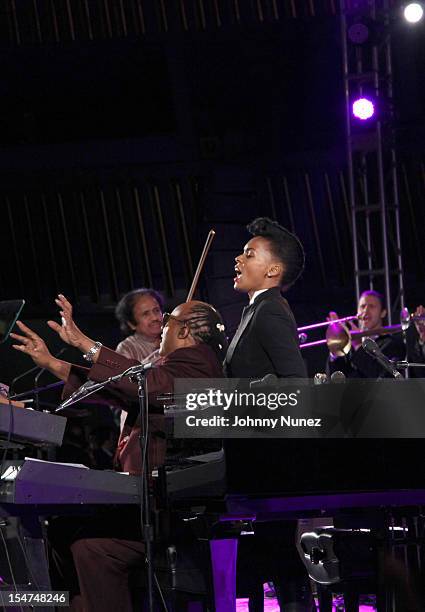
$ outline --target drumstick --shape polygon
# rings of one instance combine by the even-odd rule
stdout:
[[[215,231],[211,229],[207,237],[200,259],[189,291],[187,296],[186,301],[187,302],[191,301],[195,292],[200,275],[207,255],[210,247],[215,235]]]

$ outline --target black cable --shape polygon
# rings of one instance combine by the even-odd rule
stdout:
[[[12,580],[15,592],[18,592],[17,586],[10,558],[6,541],[4,537],[3,531],[0,527],[0,535],[3,542],[4,547],[8,566]],[[22,606],[19,606],[21,612],[24,612]]]
[[[155,571],[153,574],[155,583],[161,600],[161,602],[165,612],[168,612],[168,608],[163,594],[156,574]]]
[[[30,579],[32,579],[33,583],[37,590],[38,591],[40,592],[41,590],[38,584],[32,571],[31,565],[28,558],[25,548],[18,531],[17,532],[17,539],[21,549],[24,559],[25,565],[29,575]],[[44,545],[44,540],[43,543]],[[47,559],[47,554],[46,557]]]

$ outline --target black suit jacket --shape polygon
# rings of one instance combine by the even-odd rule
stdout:
[[[302,378],[307,376],[305,368],[298,345],[298,335],[294,318],[287,302],[281,295],[278,287],[264,292],[257,297],[239,326],[227,352],[225,365],[228,377],[261,379],[268,374],[274,374],[279,377]],[[287,477],[287,467],[293,460],[298,462],[298,454],[299,440],[261,439],[225,439],[227,478],[229,492],[242,493],[263,493],[285,488],[284,482]]]
[[[267,290],[258,296],[241,322],[229,347],[225,361],[226,372],[229,377],[246,378],[261,378],[268,374],[274,374],[279,377],[306,378],[306,369],[299,348],[298,336],[295,320],[287,301],[281,295],[280,291],[277,287]]]

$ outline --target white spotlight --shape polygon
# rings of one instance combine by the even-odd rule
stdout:
[[[424,14],[424,9],[421,3],[410,3],[405,6],[404,11],[404,16],[406,20],[410,23],[415,23],[419,22],[422,18]]]

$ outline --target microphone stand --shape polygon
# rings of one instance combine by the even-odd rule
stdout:
[[[139,438],[142,463],[142,469],[140,477],[140,511],[142,531],[142,536],[146,549],[147,580],[148,600],[148,608],[149,612],[154,612],[153,601],[153,548],[152,544],[153,540],[153,529],[150,520],[150,503],[148,471],[149,471],[148,460],[148,413],[145,400],[146,374],[148,370],[152,368],[152,363],[138,366],[132,366],[120,374],[110,377],[104,381],[97,383],[89,381],[83,385],[57,408],[56,413],[60,413],[63,409],[112,383],[120,381],[123,377],[127,376],[131,379],[137,379],[138,393],[139,413],[141,433]]]
[[[18,394],[8,396],[8,399],[13,400],[19,400],[20,398],[24,398],[30,395],[37,395],[42,392],[51,389],[60,387],[64,385],[64,381],[54,382],[43,387],[37,387]]]
[[[150,493],[149,490],[149,450],[148,427],[148,405],[146,401],[146,371],[139,371],[136,375],[130,376],[130,379],[134,378],[137,382],[138,386],[138,402],[139,406],[140,430],[139,440],[142,463],[142,469],[140,477],[141,501],[140,514],[142,530],[142,535],[146,548],[147,582],[148,608],[149,612],[153,612],[154,608],[153,597],[153,579],[154,575],[153,564],[153,528],[151,522]]]
[[[402,361],[396,361],[395,364],[396,369],[406,369],[412,367],[416,367],[423,368],[425,367],[425,363],[407,362],[409,361],[404,360]]]
[[[22,379],[28,375],[33,373],[40,369],[39,366],[35,366],[30,369],[25,371],[19,375],[14,378],[11,382],[9,390],[9,395],[12,396],[16,382],[17,382]]]

